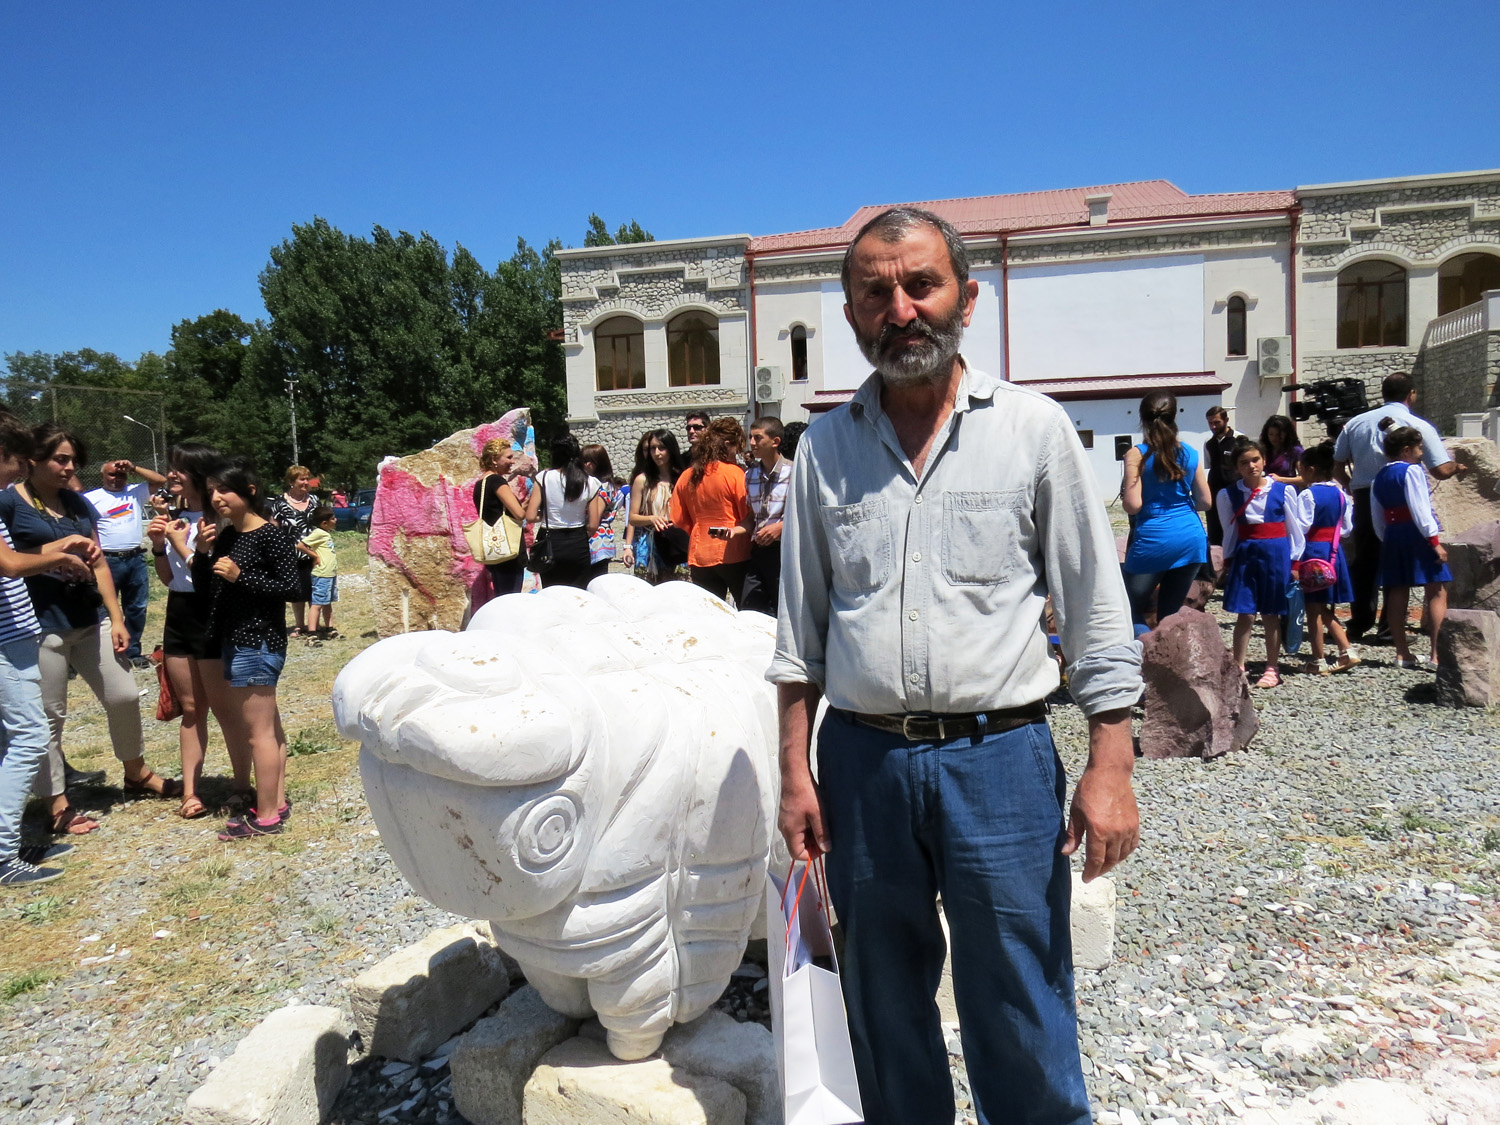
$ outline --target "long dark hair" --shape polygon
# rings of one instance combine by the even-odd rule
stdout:
[[[1144,396],[1140,403],[1139,412],[1145,444],[1154,456],[1154,467],[1157,477],[1164,481],[1181,482],[1187,473],[1181,462],[1181,448],[1176,420],[1178,408],[1175,396],[1168,391],[1153,391]]]
[[[264,519],[267,515],[264,497],[264,490],[252,464],[247,461],[238,458],[223,460],[208,479],[208,488],[234,493],[245,499],[251,511]]]
[[[1269,458],[1273,449],[1277,455],[1298,445],[1298,436],[1294,422],[1290,417],[1277,414],[1269,417],[1264,424],[1260,436],[1260,444]],[[1270,435],[1273,428],[1278,428],[1285,441],[1279,444],[1273,442]]]
[[[738,464],[737,451],[745,447],[744,431],[739,422],[729,417],[720,417],[711,422],[691,448],[692,483],[695,488],[701,484],[709,463],[716,461],[731,464]]]
[[[551,466],[562,474],[564,479],[564,500],[571,502],[581,496],[587,482],[588,476],[582,461],[580,444],[575,436],[567,432],[553,439],[550,446]]]
[[[224,458],[217,450],[205,444],[192,442],[182,442],[171,447],[168,466],[187,477],[205,508],[209,506],[209,479],[217,475],[224,463]]]
[[[673,485],[687,466],[674,434],[668,429],[662,428],[646,431],[641,437],[637,447],[631,478],[632,484],[637,476],[644,476],[648,488],[654,488],[663,478],[650,452],[653,441],[661,444],[668,454],[667,482]]]
[[[37,425],[32,432],[32,440],[35,448],[31,460],[39,462],[50,459],[62,443],[67,442],[73,446],[75,467],[87,464],[87,448],[81,439],[64,427],[54,422],[47,422]]]
[[[1382,444],[1383,452],[1389,461],[1398,460],[1405,449],[1423,444],[1423,437],[1420,431],[1413,427],[1397,425],[1394,418],[1387,417],[1381,420],[1378,427],[1383,435]]]

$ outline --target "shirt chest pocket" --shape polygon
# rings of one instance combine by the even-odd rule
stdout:
[[[943,494],[943,534],[942,555],[944,576],[950,583],[958,585],[992,585],[1009,581],[1020,565],[1020,523],[1025,497],[1025,489],[998,491],[950,491]]]
[[[886,501],[881,497],[851,505],[824,506],[822,515],[829,541],[834,587],[845,594],[868,593],[881,587],[889,580],[892,562],[890,523]]]

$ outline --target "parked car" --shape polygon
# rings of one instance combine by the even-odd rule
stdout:
[[[363,489],[355,492],[350,503],[333,509],[336,521],[336,530],[356,530],[365,532],[369,530],[376,489]]]

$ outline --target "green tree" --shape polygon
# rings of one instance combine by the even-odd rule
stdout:
[[[637,220],[631,220],[628,224],[622,223],[611,237],[606,222],[596,213],[591,213],[587,221],[588,229],[585,234],[583,245],[587,247],[603,246],[654,241],[654,236],[642,228]]]

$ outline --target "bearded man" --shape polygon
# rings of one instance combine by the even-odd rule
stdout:
[[[1070,855],[1084,843],[1086,880],[1108,871],[1134,850],[1138,837],[1129,710],[1141,693],[1140,663],[1110,524],[1080,442],[1064,410],[1043,396],[969,368],[958,351],[978,295],[959,234],[944,219],[916,208],[895,208],[876,216],[856,235],[844,258],[845,315],[874,371],[850,402],[811,426],[798,449],[784,531],[785,562],[776,654],[767,678],[780,685],[781,830],[796,858],[826,853],[830,892],[846,941],[841,967],[865,1119],[875,1125],[947,1125],[955,1117],[948,1063],[935,1000],[946,947],[936,904],[940,895],[951,935],[952,972],[967,1068],[980,1122],[1082,1125],[1091,1120],[1077,1043],[1069,921]],[[1041,618],[1050,593],[1074,698],[1089,720],[1089,758],[1065,817],[1066,775],[1052,743],[1044,700],[1060,683]],[[820,694],[830,703],[818,733],[818,779],[810,771],[811,731]]]

